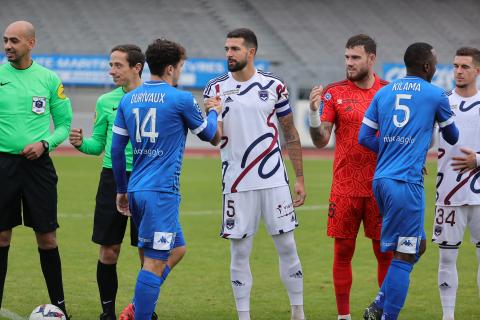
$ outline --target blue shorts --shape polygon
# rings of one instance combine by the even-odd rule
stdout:
[[[383,252],[388,251],[396,251],[409,254],[417,254],[419,250],[420,240],[425,239],[426,235],[424,229],[424,220],[425,198],[423,186],[416,184],[408,183],[403,181],[385,178],[382,178],[373,180],[373,191],[383,218],[381,237],[381,249]]]
[[[162,256],[167,257],[171,249],[185,243],[179,220],[179,214],[180,196],[176,194],[151,191],[138,191],[128,193],[130,208],[135,225],[138,227],[138,248],[152,249],[160,251],[166,251]],[[180,243],[175,245],[176,239]]]

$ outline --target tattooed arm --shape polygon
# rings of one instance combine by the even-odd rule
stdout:
[[[317,148],[321,148],[325,147],[328,143],[330,139],[331,134],[333,127],[333,123],[329,122],[323,121],[319,127],[310,127],[309,130],[311,138],[314,144]]]
[[[294,169],[296,177],[294,187],[294,191],[297,196],[294,202],[294,206],[296,207],[300,206],[304,203],[306,196],[304,184],[303,169],[302,152],[300,140],[298,132],[294,125],[293,116],[292,112],[287,115],[279,118],[279,122],[282,129],[288,153]]]

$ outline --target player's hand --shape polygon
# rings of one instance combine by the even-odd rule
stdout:
[[[319,86],[314,86],[311,91],[309,96],[310,106],[310,110],[315,111],[317,111],[318,110],[320,105],[321,99],[323,92],[323,86],[321,85],[317,85]]]
[[[296,179],[294,187],[294,192],[296,196],[294,200],[293,205],[294,207],[298,207],[304,204],[306,197],[305,189],[304,184],[304,178],[305,177],[301,176],[300,177],[296,177]]]
[[[26,156],[25,157],[29,160],[34,160],[39,158],[45,151],[45,149],[41,141],[24,146],[26,147],[21,151],[20,155]]]
[[[214,97],[205,99],[204,101],[204,105],[206,113],[208,113],[212,108],[218,113],[216,114],[220,114],[222,110],[221,101],[221,99],[219,95],[217,95]]]
[[[83,130],[80,128],[72,128],[69,135],[69,141],[72,145],[76,147],[80,147],[82,145],[83,141]]]
[[[452,161],[451,165],[455,171],[460,171],[460,173],[463,173],[476,168],[477,166],[476,157],[476,153],[474,150],[467,148],[461,147],[460,150],[466,155],[464,156],[456,156],[452,157]]]
[[[117,193],[116,202],[117,210],[123,215],[127,216],[131,216],[130,209],[129,211],[129,206],[128,197],[126,193]]]

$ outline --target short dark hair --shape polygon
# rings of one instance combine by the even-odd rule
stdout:
[[[250,48],[255,48],[256,52],[258,49],[258,45],[257,38],[254,32],[251,30],[247,28],[239,28],[229,32],[227,35],[227,38],[243,38],[244,40],[245,45]]]
[[[423,66],[427,63],[431,62],[433,55],[432,51],[433,47],[430,44],[421,42],[417,42],[410,45],[406,50],[404,56],[404,62],[407,69],[415,70],[419,71],[422,70]]]
[[[472,47],[462,47],[457,50],[455,55],[458,56],[471,56],[474,63],[476,66],[480,66],[480,50],[476,48]]]
[[[127,60],[129,64],[130,67],[134,67],[136,64],[140,64],[141,68],[139,74],[141,76],[144,67],[145,61],[145,56],[142,51],[141,48],[136,45],[132,44],[121,44],[123,45],[118,45],[114,47],[111,49],[110,53],[114,53],[112,52],[117,51],[123,52],[127,54]]]
[[[159,76],[164,76],[165,68],[170,65],[176,67],[180,61],[186,59],[186,51],[184,47],[179,44],[169,40],[162,38],[153,41],[148,47],[145,53],[147,63],[149,67],[151,74]]]
[[[369,36],[365,34],[359,34],[349,38],[347,41],[345,48],[349,49],[353,48],[357,46],[363,46],[365,51],[365,52],[375,54],[376,56],[376,45],[377,47],[375,40]]]

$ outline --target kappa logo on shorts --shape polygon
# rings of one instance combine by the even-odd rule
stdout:
[[[398,240],[398,244],[397,251],[405,253],[415,253],[417,245],[418,238],[414,237],[399,237]]]
[[[403,246],[412,247],[413,245],[413,244],[410,240],[406,239],[408,240],[405,240],[399,245]]]
[[[32,98],[32,111],[37,114],[41,114],[45,113],[46,109],[46,97],[41,97],[35,96],[33,97]]]
[[[173,238],[174,238],[173,233],[163,232],[155,232],[154,234],[153,249],[158,250],[170,250],[171,248]]]

